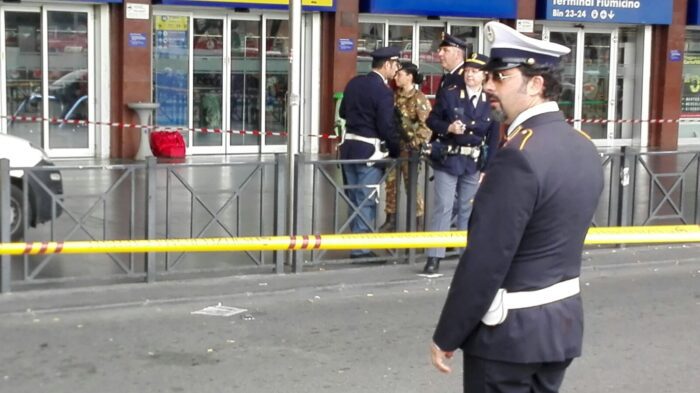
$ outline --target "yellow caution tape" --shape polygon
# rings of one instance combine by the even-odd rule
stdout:
[[[45,254],[135,253],[152,252],[209,252],[242,251],[309,250],[394,249],[445,247],[466,247],[466,231],[445,232],[348,234],[223,238],[184,239],[93,241],[0,243],[0,255]],[[590,228],[585,241],[585,245],[644,244],[685,243],[700,242],[700,226],[696,225],[678,226],[610,227]]]

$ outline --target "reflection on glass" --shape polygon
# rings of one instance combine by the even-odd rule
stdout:
[[[575,118],[575,89],[576,67],[577,37],[577,33],[573,32],[550,32],[550,41],[561,44],[571,49],[570,53],[562,57],[560,63],[563,69],[562,78],[562,93],[559,99],[558,104],[567,119],[571,119]]]
[[[388,46],[399,48],[400,52],[400,61],[412,61],[413,48],[412,44],[413,30],[413,26],[395,25],[389,25],[388,32]]]
[[[637,27],[626,27],[619,29],[618,37],[618,59],[617,74],[616,97],[616,119],[633,119],[640,118],[641,114],[636,108],[641,108],[640,94],[638,94],[635,81],[636,77],[637,53],[642,53],[643,48],[637,48]],[[640,132],[641,125],[629,123],[615,123],[615,139],[622,138],[628,139],[632,138],[635,127]]]
[[[41,89],[42,66],[41,61],[41,43],[40,14],[32,12],[9,12],[5,14],[6,75],[7,86],[6,105],[8,114],[20,116],[43,116],[43,103]],[[43,146],[42,139],[42,122],[15,121],[8,121],[8,133],[28,140],[38,146]]]
[[[681,118],[700,119],[700,30],[685,30],[685,49],[683,59],[683,82],[681,102]],[[700,138],[700,123],[694,121],[692,122],[683,122],[679,123],[679,138]]]
[[[421,26],[419,29],[419,67],[420,71],[424,76],[424,81],[421,87],[423,93],[430,96],[435,95],[439,86],[443,73],[442,67],[438,55],[438,46],[441,41],[441,36],[443,31],[443,27],[433,26]]]
[[[272,132],[286,132],[286,97],[288,86],[288,79],[289,31],[288,21],[282,20],[268,19],[265,39],[266,43],[266,53],[267,57],[266,64],[265,89],[266,93],[265,112],[265,131]],[[265,136],[265,145],[286,144],[286,137],[280,136]]]
[[[232,130],[260,130],[261,126],[260,119],[260,94],[261,60],[260,46],[261,26],[261,21],[242,21],[232,20],[231,25],[231,73],[230,122]],[[261,137],[250,135],[243,135],[232,133],[230,137],[230,145],[258,145]]]
[[[222,127],[223,63],[223,20],[211,19],[201,19],[195,18],[193,25],[193,57],[193,99],[194,105],[193,112],[194,128],[200,128],[217,129]],[[193,146],[221,146],[223,135],[218,133],[206,133],[194,131]]]
[[[189,41],[188,37],[189,25],[189,18],[181,16],[155,16],[153,44],[153,66],[154,102],[160,103],[160,107],[156,110],[155,125],[168,126],[189,127],[189,119],[188,88],[189,84]],[[182,133],[187,141],[190,133]]]
[[[58,12],[50,11],[48,15],[48,49],[49,117],[73,120],[88,120],[89,99],[88,94],[88,38],[87,13],[65,12]],[[66,124],[49,124],[49,148],[89,148],[88,125]]]
[[[367,74],[371,69],[371,63],[372,59],[370,55],[375,49],[383,46],[384,38],[384,24],[378,23],[359,23],[359,36],[357,44],[357,74]]]
[[[454,25],[450,29],[450,34],[464,41],[467,45],[467,56],[473,51],[479,49],[478,40],[478,28],[474,26]]]
[[[583,83],[582,87],[583,101],[581,116],[586,119],[608,119],[608,98],[610,55],[610,34],[606,34],[586,33],[584,41],[584,52]],[[586,123],[582,128],[594,139],[603,139],[607,138],[607,123],[596,124]]]

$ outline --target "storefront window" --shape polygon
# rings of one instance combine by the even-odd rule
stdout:
[[[289,26],[287,20],[268,19],[266,33],[266,79],[265,130],[269,132],[281,132],[286,131],[286,96],[288,88],[289,60]],[[267,145],[276,144],[286,144],[286,137],[278,136],[268,136],[265,140]]]
[[[421,87],[424,94],[431,96],[436,94],[443,72],[438,55],[438,46],[441,41],[442,33],[445,30],[440,26],[419,26],[419,70],[424,76],[424,81]]]
[[[156,125],[185,127],[189,127],[189,104],[188,100],[189,74],[189,18],[180,16],[156,16],[154,26],[153,51],[153,66],[154,100],[161,105],[156,112],[155,121]],[[187,138],[189,133],[182,133]]]
[[[406,61],[411,62],[413,53],[413,26],[397,25],[389,25],[388,34],[389,32],[388,42],[388,46],[399,48],[401,61]]]
[[[11,115],[24,116],[43,116],[42,75],[41,34],[41,14],[37,12],[5,12],[6,78],[7,84],[6,103],[7,113]],[[28,140],[38,146],[43,146],[42,122],[35,122],[14,120],[8,122],[8,133]]]
[[[88,120],[89,99],[88,94],[88,18],[86,13],[49,11],[47,15],[48,25],[48,49],[49,117],[61,119],[76,120]],[[73,124],[53,124],[49,125],[49,148],[89,148],[88,126]]]
[[[5,12],[6,77],[7,83],[6,109],[8,114],[19,116],[49,117],[58,119],[77,120],[90,120],[88,65],[88,14],[84,12],[46,11],[46,31],[41,28],[41,12]],[[89,149],[89,125],[13,120],[7,123],[8,133],[24,138],[38,146],[53,149]],[[46,70],[43,64],[42,47],[43,38],[47,41]],[[43,79],[46,75],[49,90],[43,90]],[[44,127],[48,127],[48,138],[44,137]]]
[[[584,43],[583,78],[582,90],[583,88],[582,116],[587,119],[608,119],[608,101],[610,78],[610,33],[586,33]],[[607,138],[608,123],[586,123],[584,129],[592,139],[603,139]]]
[[[691,122],[681,122],[679,125],[679,138],[685,139],[694,138],[695,141],[700,140],[700,122],[696,122],[700,117],[700,30],[686,30],[683,72],[683,83],[681,103],[681,119],[691,119],[696,120]]]
[[[371,69],[371,65],[372,59],[370,55],[377,48],[384,46],[384,23],[359,23],[359,36],[357,46],[357,74],[367,74]]]
[[[640,85],[637,76],[642,74],[640,57],[643,53],[643,46],[638,33],[638,28],[636,26],[620,28],[618,33],[617,80],[615,92],[616,106],[616,118],[624,120],[637,119],[641,118],[642,97]],[[641,134],[641,125],[626,121],[614,123],[614,138],[619,139],[631,139]]]
[[[479,50],[478,35],[478,28],[474,26],[454,25],[451,27],[450,34],[455,36],[463,41],[467,43],[467,50],[468,54],[475,50]]]
[[[558,104],[567,119],[575,119],[576,83],[576,70],[577,38],[578,34],[575,32],[550,32],[550,41],[561,44],[571,49],[569,54],[562,56],[560,64],[562,65],[562,92],[559,99]]]
[[[232,130],[257,130],[261,129],[260,116],[261,55],[260,51],[261,33],[261,22],[249,20],[231,20],[231,72],[230,121]],[[230,138],[230,145],[256,145],[260,143],[260,138],[252,135],[242,135],[233,133]]]
[[[194,59],[193,66],[193,102],[195,103],[193,112],[194,128],[222,128],[223,66],[223,20],[213,19],[204,19],[194,18],[193,55]],[[212,133],[194,132],[193,137],[193,144],[197,146],[220,146],[222,142],[222,134]]]

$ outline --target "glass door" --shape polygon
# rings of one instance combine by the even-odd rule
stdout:
[[[203,17],[194,17],[193,21],[192,42],[193,59],[192,66],[193,73],[192,82],[192,116],[193,124],[190,132],[191,142],[191,152],[194,154],[221,153],[224,148],[225,133],[220,132],[224,129],[223,117],[224,55],[224,19]]]
[[[619,127],[615,125],[619,114],[616,108],[618,103],[617,90],[617,29],[601,30],[582,28],[552,28],[542,30],[546,40],[564,45],[571,49],[571,53],[562,59],[563,71],[563,92],[558,103],[567,118],[573,120],[573,126],[589,134],[598,145],[613,144],[620,139]]]
[[[258,152],[261,141],[260,136],[237,133],[235,131],[252,131],[261,129],[261,120],[260,107],[261,99],[260,88],[262,81],[261,73],[262,65],[261,43],[262,25],[260,18],[248,20],[242,20],[238,19],[230,20],[230,60],[228,64],[230,79],[230,89],[228,95],[229,99],[228,103],[230,128],[235,132],[228,134],[230,146],[236,146],[235,151],[244,152]]]
[[[4,122],[4,131],[28,140],[34,144],[43,148],[53,157],[67,157],[92,156],[94,152],[94,134],[93,73],[92,16],[90,8],[56,7],[15,8],[3,7],[2,50],[5,54],[2,76],[6,87],[2,113],[13,117]]]
[[[280,18],[265,17],[263,21],[265,28],[265,65],[264,69],[265,79],[263,98],[265,102],[263,116],[264,131],[272,134],[262,136],[262,152],[277,152],[286,151],[287,145],[287,136],[281,135],[287,131],[287,95],[289,79],[289,55],[290,33],[288,20]]]

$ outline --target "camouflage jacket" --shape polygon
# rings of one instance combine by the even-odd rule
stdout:
[[[418,149],[423,142],[429,142],[432,132],[426,124],[426,120],[431,110],[431,104],[422,92],[417,89],[413,89],[409,93],[405,93],[400,89],[395,92],[395,106],[398,118],[399,132],[401,136],[401,142],[402,148]]]

